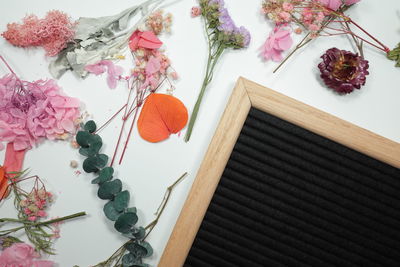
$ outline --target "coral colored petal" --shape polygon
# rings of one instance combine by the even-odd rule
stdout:
[[[0,200],[2,200],[7,194],[7,190],[8,186],[7,179],[5,175],[4,167],[1,167],[0,165]]]
[[[163,94],[157,94],[153,93],[148,97],[144,105],[138,120],[138,131],[142,138],[150,142],[159,142],[168,138],[171,133],[177,133],[185,127],[188,119],[188,113],[186,108],[180,100],[172,96]]]

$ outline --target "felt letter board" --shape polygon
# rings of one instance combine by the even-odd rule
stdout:
[[[159,266],[367,266],[400,266],[400,144],[396,143],[240,77],[235,88],[162,257]]]

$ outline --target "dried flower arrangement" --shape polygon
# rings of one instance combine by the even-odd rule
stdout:
[[[262,6],[262,11],[264,15],[276,25],[263,46],[261,54],[265,60],[282,61],[274,71],[276,71],[296,52],[310,42],[321,36],[329,36],[348,35],[358,49],[358,53],[342,50],[335,48],[328,49],[321,57],[322,61],[318,66],[320,73],[320,77],[326,86],[341,94],[347,94],[352,92],[356,89],[360,89],[365,84],[369,66],[368,61],[364,58],[363,45],[365,43],[380,50],[385,53],[390,60],[398,61],[396,66],[399,66],[399,47],[391,50],[352,19],[344,13],[346,11],[361,0],[308,0],[304,1],[294,0],[264,0]],[[288,55],[283,60],[282,53],[291,48],[293,42],[290,35],[292,31],[299,34],[305,31],[306,33],[304,37]],[[356,32],[351,28],[357,28],[361,33]]]
[[[26,177],[23,172],[6,172],[5,166],[0,166],[0,180],[4,179],[8,180],[6,190],[3,191],[1,196],[3,199],[8,192],[12,192],[14,196],[14,205],[17,212],[17,218],[0,218],[1,228],[9,224],[15,225],[16,224],[21,226],[0,230],[0,252],[0,266],[53,266],[54,262],[38,259],[44,254],[54,254],[53,246],[53,240],[60,237],[60,233],[59,224],[64,221],[79,217],[84,216],[86,212],[81,212],[67,216],[48,220],[42,220],[48,216],[46,211],[53,199],[53,194],[47,190],[41,179],[37,176]],[[21,230],[24,230],[27,238],[32,246],[11,235]],[[25,191],[20,185],[20,183],[33,180],[33,185],[30,191]]]
[[[211,82],[213,77],[215,67],[223,52],[230,48],[235,49],[240,49],[248,47],[250,40],[250,34],[247,29],[242,26],[241,27],[237,27],[230,16],[227,9],[224,6],[224,0],[199,0],[200,6],[192,8],[191,12],[192,18],[201,15],[205,21],[204,25],[207,38],[208,50],[208,56],[206,72],[200,92],[192,112],[185,138],[185,142],[189,141],[193,130],[203,97],[207,88]]]

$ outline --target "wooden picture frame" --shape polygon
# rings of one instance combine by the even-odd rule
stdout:
[[[175,267],[183,265],[191,247],[230,156],[251,107],[255,108],[273,115],[348,147],[400,169],[400,144],[385,138],[305,104],[267,88],[243,78],[239,78],[212,140],[175,226],[159,263],[159,267]]]

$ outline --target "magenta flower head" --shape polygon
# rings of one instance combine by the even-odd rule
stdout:
[[[324,60],[317,66],[320,70],[321,74],[320,76],[328,87],[333,89],[339,93],[345,94],[350,93],[355,89],[359,89],[366,83],[366,77],[369,73],[368,71],[369,65],[367,60],[365,60],[360,56],[351,52],[334,48],[332,48],[326,51],[327,52],[320,57]]]

